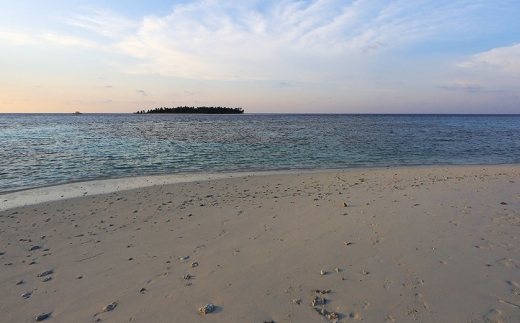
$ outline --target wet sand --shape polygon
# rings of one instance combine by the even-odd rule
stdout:
[[[317,322],[515,322],[520,321],[520,165],[396,168],[241,176],[208,180],[202,177],[193,182],[143,185],[134,188],[104,183],[98,191],[70,198],[55,188],[46,188],[51,197],[40,204],[42,195],[20,192],[22,199],[3,195],[0,216],[0,316],[4,322],[30,322],[37,318],[45,322]],[[210,314],[199,314],[199,308],[212,303]]]

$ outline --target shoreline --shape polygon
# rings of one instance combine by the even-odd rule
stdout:
[[[0,212],[8,210],[13,208],[69,199],[86,196],[91,196],[154,186],[215,180],[231,178],[240,178],[254,176],[285,175],[292,174],[322,172],[321,170],[312,170],[306,171],[296,170],[294,171],[278,171],[244,172],[205,173],[183,174],[153,175],[96,180],[78,182],[40,187],[0,194]],[[330,170],[323,170],[324,173]]]
[[[117,192],[153,186],[215,180],[229,178],[238,178],[256,176],[287,175],[340,172],[358,172],[378,170],[405,169],[465,168],[482,167],[509,167],[520,166],[520,164],[506,164],[472,165],[432,165],[398,166],[365,167],[355,168],[286,170],[268,171],[236,172],[210,173],[192,173],[157,175],[151,175],[116,178],[76,182],[32,188],[0,194],[0,212],[18,207],[63,200],[85,196],[90,196]]]
[[[55,197],[56,187],[47,188],[50,195],[31,196],[41,204],[29,204],[0,211],[0,262],[2,266],[0,304],[0,314],[8,322],[32,322],[39,316],[50,322],[198,322],[360,322],[402,322],[423,321],[446,322],[520,322],[520,212],[520,165],[463,166],[378,168],[236,176],[209,180],[205,177],[167,184],[162,179],[93,183],[86,196],[80,183],[75,192],[70,185],[63,187],[58,200],[41,203],[41,199]],[[213,312],[201,316],[197,310],[213,303]],[[181,176],[169,180],[187,180]]]
[[[256,176],[285,175],[342,172],[358,172],[378,170],[405,169],[422,169],[478,167],[491,168],[489,167],[520,166],[520,164],[493,164],[489,165],[469,164],[462,165],[430,165],[396,166],[365,167],[355,168],[323,169],[306,169],[263,171],[239,172],[205,173],[191,173],[152,175],[81,181],[26,189],[0,194],[0,212],[8,210],[13,208],[86,196],[90,196],[161,185],[206,181],[230,178],[238,178]]]

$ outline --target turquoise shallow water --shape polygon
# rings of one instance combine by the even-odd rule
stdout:
[[[520,164],[520,116],[462,115],[185,115],[85,114],[81,115],[49,114],[0,114],[0,193],[32,188],[80,181],[148,175],[185,173],[344,168],[424,165]]]

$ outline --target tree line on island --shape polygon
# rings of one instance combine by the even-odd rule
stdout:
[[[170,108],[166,107],[162,107],[153,109],[147,111],[143,110],[135,112],[135,114],[156,114],[160,113],[177,114],[241,114],[245,111],[241,108],[217,107],[190,107],[186,106],[182,107],[180,106],[178,107]]]

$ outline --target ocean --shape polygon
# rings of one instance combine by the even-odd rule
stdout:
[[[520,115],[335,115],[261,114],[224,115],[92,114],[0,114],[0,194],[27,189],[74,182],[148,175],[283,170],[342,169],[365,167],[384,167],[422,165],[465,165],[520,164]]]

